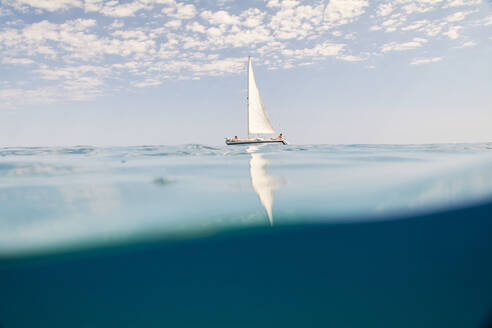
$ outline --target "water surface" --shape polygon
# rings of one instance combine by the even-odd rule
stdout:
[[[110,244],[158,236],[165,238],[188,238],[242,227],[311,223],[330,223],[370,221],[429,213],[483,202],[492,198],[492,143],[475,144],[387,145],[279,145],[214,147],[201,145],[114,147],[101,148],[88,146],[68,147],[0,148],[0,256],[15,256],[91,245]]]

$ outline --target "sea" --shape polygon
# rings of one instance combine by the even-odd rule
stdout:
[[[125,147],[0,147],[0,327],[426,327],[492,327],[492,142],[412,145],[257,145],[215,146],[192,144],[174,146],[152,145]]]

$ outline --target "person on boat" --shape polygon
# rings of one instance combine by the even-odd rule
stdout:
[[[238,136],[235,136],[234,139],[236,142],[238,140]]]
[[[283,139],[283,135],[281,132],[278,137],[278,139]]]

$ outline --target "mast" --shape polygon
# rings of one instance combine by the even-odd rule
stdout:
[[[248,135],[248,139],[250,138],[249,127],[249,70],[250,70],[249,68],[251,64],[251,58],[252,57],[248,56],[248,60],[247,75],[247,119]]]

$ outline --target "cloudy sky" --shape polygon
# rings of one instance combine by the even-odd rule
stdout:
[[[248,56],[252,56],[260,91],[274,127],[294,143],[415,143],[492,141],[492,2],[488,0],[316,0],[308,1],[286,0],[215,1],[209,0],[112,0],[1,0],[0,5],[0,146],[45,145],[119,145],[195,143],[222,144],[224,136],[246,135],[246,65]]]

